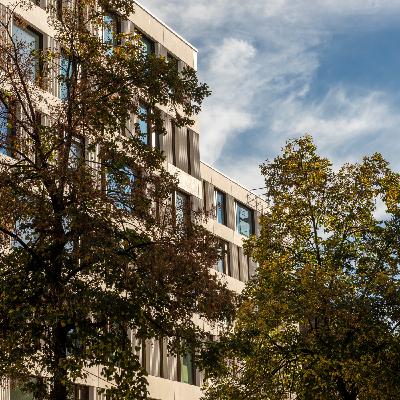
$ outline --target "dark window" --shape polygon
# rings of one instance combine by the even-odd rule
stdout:
[[[151,39],[144,35],[140,33],[141,37],[142,50],[144,54],[144,55],[149,56],[155,52],[155,43]]]
[[[189,219],[190,214],[189,211],[189,196],[181,192],[177,191],[175,194],[175,213],[176,223],[179,227],[179,225],[184,225]]]
[[[223,241],[221,241],[220,250],[220,257],[217,262],[216,267],[217,271],[222,272],[220,273],[228,274],[229,266],[229,254],[228,243]]]
[[[16,45],[20,49],[21,63],[23,64],[27,63],[30,71],[30,77],[32,81],[36,81],[40,75],[41,69],[40,61],[36,53],[43,48],[43,42],[42,35],[32,29],[28,27],[22,27],[14,23],[13,26],[13,39]]]
[[[236,231],[241,234],[248,237],[254,233],[253,215],[253,211],[240,203],[236,202]]]
[[[13,140],[15,136],[12,126],[11,116],[9,112],[9,108],[2,103],[0,103],[0,153],[4,155],[12,156]]]
[[[74,384],[74,400],[89,400],[89,386],[80,385]]]
[[[180,363],[180,381],[187,384],[194,385],[195,383],[195,370],[194,366],[193,355],[189,352],[179,357]]]
[[[215,190],[215,194],[216,212],[216,216],[217,222],[221,224],[226,225],[226,194],[218,190]]]

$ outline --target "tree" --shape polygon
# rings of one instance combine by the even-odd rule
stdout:
[[[209,271],[218,257],[218,243],[202,226],[204,215],[190,215],[188,203],[179,209],[173,204],[172,197],[177,188],[177,179],[165,171],[162,153],[147,144],[146,132],[140,130],[141,123],[132,124],[132,115],[137,115],[158,137],[164,134],[162,109],[173,115],[177,126],[189,125],[209,92],[207,85],[199,84],[194,71],[188,67],[179,73],[175,63],[145,52],[140,35],[117,33],[113,26],[113,16],[124,21],[134,10],[131,0],[79,0],[72,2],[57,2],[47,10],[49,26],[54,30],[54,47],[37,50],[26,37],[29,28],[19,13],[33,6],[31,2],[16,4],[1,23],[0,64],[0,145],[3,156],[0,160],[0,231],[2,235],[2,249],[0,253],[0,377],[10,377],[37,398],[68,399],[74,380],[88,376],[89,367],[101,365],[101,378],[108,382],[107,394],[113,398],[140,399],[147,397],[146,372],[140,364],[131,336],[138,338],[167,337],[171,342],[171,352],[195,347],[206,334],[193,321],[194,314],[212,324],[230,316],[232,295]],[[59,95],[58,99],[49,94],[50,89]]]
[[[329,160],[318,155],[310,136],[288,142],[279,156],[261,166],[266,186],[266,197],[269,207],[260,220],[261,234],[247,241],[247,250],[259,264],[257,273],[243,293],[234,330],[213,347],[216,368],[209,372],[212,382],[207,391],[207,399],[263,400],[288,399],[340,399],[345,400],[400,399],[398,388],[400,380],[400,285],[399,281],[400,221],[399,217],[400,179],[379,153],[366,158],[359,164],[346,164],[336,171]]]

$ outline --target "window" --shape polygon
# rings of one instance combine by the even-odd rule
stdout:
[[[175,196],[175,212],[176,224],[179,225],[183,225],[188,221],[189,215],[189,196],[181,192],[176,191]]]
[[[89,386],[74,384],[74,400],[89,400]]]
[[[65,55],[66,54],[61,53],[60,62],[60,72],[59,93],[59,98],[62,100],[66,100],[68,96],[68,86],[67,82],[72,76],[72,63],[70,58]]]
[[[36,81],[39,76],[41,71],[40,65],[40,61],[35,53],[36,52],[42,49],[42,35],[32,29],[28,27],[22,27],[14,23],[13,26],[13,39],[16,45],[20,49],[21,59],[21,64],[28,63],[30,70],[30,77],[32,81]]]
[[[107,195],[113,200],[116,207],[122,209],[129,210],[131,207],[131,199],[136,179],[137,179],[136,174],[130,167],[126,166],[125,167],[117,168],[108,167],[107,172],[106,181],[107,179]]]
[[[225,193],[222,192],[218,190],[215,190],[215,194],[216,214],[217,222],[223,225],[226,225],[226,198]]]
[[[180,382],[185,383],[193,385],[195,384],[195,372],[193,359],[193,355],[190,353],[185,353],[184,355],[180,357]]]
[[[248,237],[253,234],[254,231],[253,226],[253,211],[248,208],[240,203],[236,202],[236,228],[237,232],[243,235]]]
[[[148,121],[148,110],[147,106],[141,105],[139,107],[139,122],[138,122],[140,133],[140,137],[143,143],[147,145],[151,145],[150,134],[149,126]]]
[[[114,13],[108,13],[103,16],[103,43],[110,47],[107,51],[108,55],[112,54],[113,49],[112,48],[118,45],[118,38],[116,37],[120,32],[120,24],[118,16]]]
[[[170,63],[174,64],[177,70],[178,70],[178,59],[170,53],[167,53],[167,62]]]
[[[228,243],[223,241],[221,241],[220,250],[220,257],[217,262],[216,267],[217,271],[218,271],[225,274],[229,274],[229,254]]]
[[[71,146],[69,152],[68,165],[70,169],[77,169],[79,164],[82,160],[84,156],[84,141],[85,140],[76,138],[72,141]]]
[[[146,36],[142,34],[140,34],[141,36],[142,50],[144,55],[149,56],[155,52],[155,45],[154,41],[153,41]]]
[[[0,103],[0,154],[12,156],[12,149],[14,133],[11,124],[11,118],[8,107],[7,107],[2,103]]]

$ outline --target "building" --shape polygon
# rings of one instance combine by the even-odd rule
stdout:
[[[225,255],[218,263],[215,268],[221,279],[225,280],[232,291],[239,292],[243,289],[245,283],[254,272],[256,267],[253,261],[244,255],[242,244],[244,238],[258,231],[258,216],[266,205],[260,198],[212,167],[200,161],[201,157],[199,148],[200,134],[197,122],[191,129],[174,127],[170,117],[166,111],[164,116],[167,135],[156,139],[144,122],[140,122],[142,132],[148,132],[147,141],[149,145],[159,145],[166,158],[166,167],[168,171],[179,176],[179,191],[175,195],[175,202],[181,204],[186,202],[209,211],[215,210],[214,216],[208,223],[208,229],[221,239],[221,245],[225,250]],[[148,372],[150,398],[164,400],[198,400],[201,395],[200,386],[202,382],[201,372],[196,371],[189,357],[170,357],[165,350],[165,343],[155,340],[148,340],[139,355]],[[197,70],[197,50],[189,43],[138,3],[135,12],[128,21],[120,22],[114,14],[109,15],[109,22],[116,25],[116,29],[125,32],[140,32],[148,52],[154,52],[158,55],[176,59],[180,70],[185,64]],[[29,27],[22,32],[37,48],[46,48],[54,46],[53,33],[47,23],[46,12],[47,0],[40,0],[32,9],[21,14],[29,23]],[[99,398],[95,389],[104,386],[98,370],[94,368],[89,371],[89,378],[84,382],[78,382],[76,389],[76,398],[82,400],[93,400]],[[18,392],[9,390],[6,384],[0,390],[0,400],[15,400],[21,398]],[[10,18],[7,8],[11,0],[0,0],[0,19]],[[54,96],[61,96],[59,85],[54,84],[51,89]],[[104,35],[107,41],[107,31]]]

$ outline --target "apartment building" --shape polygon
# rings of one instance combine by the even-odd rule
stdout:
[[[256,269],[256,264],[243,252],[243,240],[253,234],[258,234],[258,218],[266,204],[261,199],[239,184],[207,164],[201,162],[199,142],[201,138],[197,121],[191,128],[183,128],[174,126],[172,118],[164,109],[166,135],[156,138],[144,121],[139,121],[141,132],[146,134],[146,140],[149,145],[158,147],[164,152],[166,169],[179,177],[179,190],[175,194],[175,201],[177,205],[191,204],[194,209],[202,208],[212,215],[206,227],[220,239],[224,254],[215,267],[215,271],[231,290],[239,293]],[[140,344],[141,350],[137,353],[148,372],[150,398],[162,400],[198,400],[201,396],[202,374],[196,368],[190,356],[176,357],[167,354],[165,341],[153,339]],[[109,20],[119,32],[139,32],[142,36],[146,51],[176,60],[179,70],[186,65],[196,70],[198,50],[137,2],[135,13],[126,21],[119,21],[116,15],[109,14]],[[18,33],[24,37],[37,48],[46,48],[54,46],[53,33],[46,22],[46,2],[51,0],[40,0],[32,9],[21,14],[29,23],[29,27]],[[85,400],[101,399],[96,389],[105,386],[98,369],[92,367],[85,382],[77,382],[75,395],[76,399]],[[28,398],[16,390],[11,390],[5,382],[0,389],[0,400],[14,400]],[[12,17],[7,7],[11,0],[0,0],[0,20]],[[54,96],[62,97],[62,89],[55,82],[51,89]],[[110,33],[104,32],[106,41]],[[13,25],[16,30],[20,28]]]

